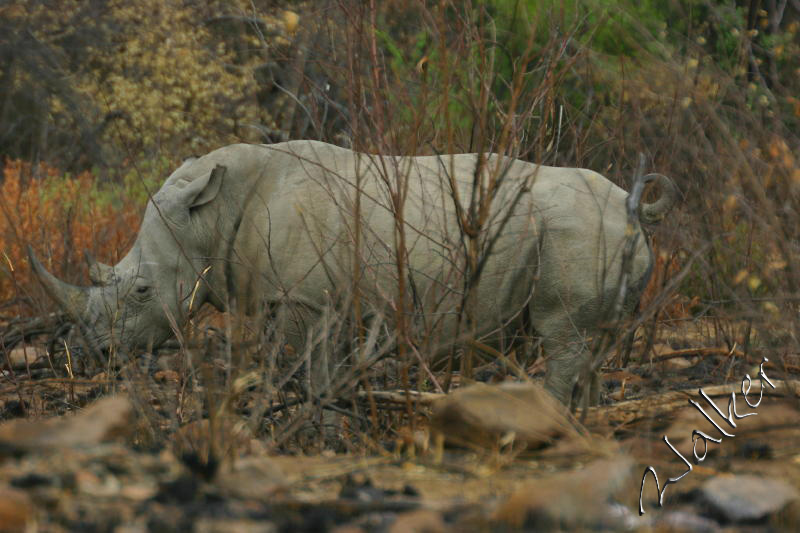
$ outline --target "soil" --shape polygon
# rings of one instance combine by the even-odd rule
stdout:
[[[800,411],[798,407],[798,355],[777,352],[766,361],[738,347],[712,346],[690,330],[662,330],[647,360],[616,367],[614,358],[602,371],[605,386],[602,405],[564,415],[569,431],[552,431],[540,424],[526,433],[524,421],[502,421],[487,403],[462,425],[493,429],[474,442],[448,438],[453,431],[436,412],[440,394],[373,393],[376,429],[344,416],[336,436],[341,442],[296,436],[281,439],[282,430],[301,406],[287,393],[276,392],[272,405],[284,401],[282,412],[261,409],[263,390],[249,383],[216,398],[210,381],[192,385],[181,372],[162,362],[177,356],[165,350],[151,361],[82,374],[58,356],[14,369],[8,356],[0,381],[0,531],[353,531],[411,531],[622,530],[709,531],[728,527],[753,531],[796,530],[800,518]],[[640,516],[639,496],[646,467],[652,467],[663,490],[668,479],[687,474],[667,486],[660,508],[653,474],[646,475]],[[485,390],[507,394],[504,384],[513,379],[497,368]],[[532,420],[546,410],[536,395],[522,399]],[[753,499],[730,494],[723,479],[733,477],[735,486],[752,487]],[[753,383],[746,399],[754,406],[763,385],[765,394],[757,408],[747,406],[741,384],[747,374]],[[728,404],[733,394],[736,414],[757,413],[727,422]],[[371,412],[368,392],[358,398],[365,414]],[[409,397],[413,400],[414,417],[402,415]],[[641,353],[642,343],[637,341],[633,353]]]

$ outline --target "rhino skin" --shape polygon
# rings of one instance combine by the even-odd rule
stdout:
[[[448,175],[453,174],[462,203],[469,199],[478,158],[476,154],[410,157],[366,155],[317,141],[292,141],[270,145],[234,144],[186,162],[173,172],[148,203],[137,239],[125,257],[113,267],[89,260],[93,287],[72,286],[49,274],[29,249],[32,267],[50,296],[75,320],[82,324],[94,345],[157,346],[172,335],[171,323],[180,327],[205,301],[224,311],[228,302],[236,301],[236,311],[255,313],[268,304],[273,309],[302,308],[301,319],[284,321],[287,339],[301,354],[309,326],[334,296],[352,288],[353,278],[356,183],[360,175],[361,251],[359,292],[388,311],[397,289],[394,237],[395,222],[383,177],[408,176],[408,193],[404,211],[409,299],[415,303],[415,317],[438,324],[444,351],[456,340],[464,281],[453,275],[463,264],[464,239],[456,216]],[[485,167],[503,177],[487,223],[487,234],[498,235],[477,284],[475,319],[477,338],[488,345],[500,345],[522,327],[531,328],[541,337],[547,359],[546,386],[561,402],[568,403],[588,353],[585,336],[596,332],[617,296],[627,223],[626,192],[592,170],[543,166],[488,153]],[[653,257],[638,221],[633,230],[640,233],[631,263],[631,281],[624,307],[627,312],[634,308],[652,270]],[[645,177],[660,184],[660,199],[639,206],[640,221],[657,224],[675,203],[679,192],[668,178],[655,174]]]

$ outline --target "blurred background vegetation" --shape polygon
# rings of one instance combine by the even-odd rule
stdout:
[[[32,297],[22,250],[30,240],[55,273],[74,283],[87,279],[80,253],[85,246],[108,263],[117,259],[133,239],[145,199],[182,159],[235,141],[271,143],[294,138],[316,139],[372,152],[422,154],[502,149],[519,157],[552,165],[590,167],[627,188],[639,152],[647,157],[648,169],[672,176],[686,197],[658,238],[659,271],[648,297],[654,300],[673,275],[685,275],[678,288],[659,302],[668,318],[712,317],[717,340],[749,346],[757,337],[772,346],[797,339],[795,316],[800,270],[797,260],[800,167],[796,159],[800,113],[800,0],[476,0],[461,2],[412,0],[226,1],[10,0],[0,6],[0,151],[5,167],[0,188],[0,297],[7,312],[30,313],[47,300]]]

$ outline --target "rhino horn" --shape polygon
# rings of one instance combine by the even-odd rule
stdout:
[[[113,281],[114,275],[112,266],[96,261],[95,259],[87,249],[84,253],[86,261],[88,265],[89,275],[90,279],[95,286],[104,286],[109,284]]]
[[[87,288],[79,287],[63,282],[54,276],[41,264],[30,246],[28,246],[27,250],[29,258],[33,271],[36,275],[48,294],[62,309],[75,318],[79,318],[84,314],[89,296]]]

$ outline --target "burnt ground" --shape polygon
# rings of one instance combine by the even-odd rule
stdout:
[[[82,373],[62,355],[19,363],[20,352],[7,349],[0,384],[0,531],[338,531],[343,532],[575,530],[688,531],[795,531],[800,520],[800,411],[798,407],[798,355],[784,352],[749,354],[738,345],[722,346],[707,342],[707,323],[660,330],[648,360],[604,368],[605,391],[602,405],[574,415],[552,415],[552,407],[536,390],[495,383],[477,387],[478,395],[455,396],[446,410],[438,394],[425,394],[412,397],[414,416],[408,418],[406,394],[372,391],[339,411],[369,413],[358,420],[344,415],[336,452],[299,432],[288,437],[285,429],[298,409],[289,393],[277,392],[265,408],[262,389],[249,383],[221,392],[186,375],[225,372],[212,365],[204,369],[171,368],[157,360]],[[639,493],[645,468],[652,465],[661,484],[688,471],[670,445],[693,464],[690,472],[667,488],[659,509],[653,477],[648,474],[644,494],[645,515],[638,515]],[[760,389],[759,364],[767,356],[763,371],[771,383],[757,408],[748,408],[741,393],[742,379],[749,374],[754,382],[747,399],[755,403]],[[700,389],[727,415],[729,398],[735,392],[737,413],[758,413],[727,423],[701,395]],[[45,347],[33,335],[26,342],[37,355],[43,355]],[[714,421],[709,421],[688,401],[695,400]],[[692,461],[694,430],[696,454],[705,460]],[[176,357],[165,351],[158,360]],[[13,325],[4,325],[7,339]]]

